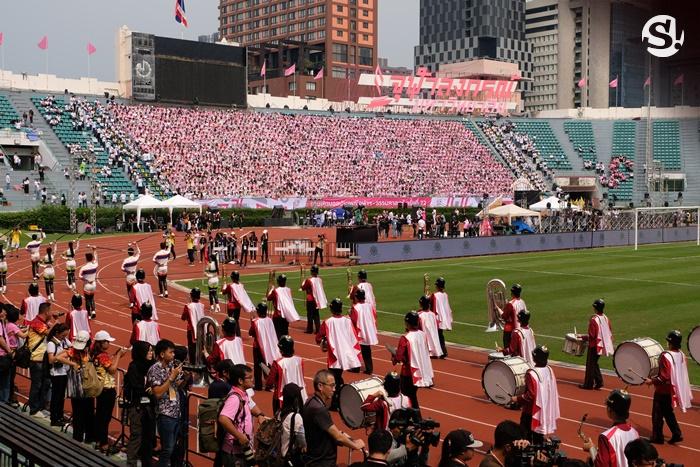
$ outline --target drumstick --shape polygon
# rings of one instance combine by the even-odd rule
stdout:
[[[498,343],[496,342],[498,341],[494,341],[496,351],[498,351],[499,347]]]
[[[574,335],[577,337],[578,336],[576,326],[574,326]]]
[[[496,386],[500,389],[507,395],[510,397],[513,397],[513,395],[506,390],[498,383],[496,383]]]
[[[642,379],[645,380],[648,378],[644,376],[643,376],[635,371],[634,369],[630,368],[628,368],[628,372],[630,372]]]
[[[580,438],[585,441],[586,439],[582,429],[583,425],[587,418],[588,414],[586,412],[581,418],[579,426],[577,432]]]

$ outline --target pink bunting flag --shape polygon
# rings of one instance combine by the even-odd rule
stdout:
[[[266,62],[265,60],[261,69],[260,74],[261,77],[265,77],[266,75]]]
[[[683,85],[684,83],[684,74],[680,74],[674,81],[674,86],[679,85]]]
[[[609,87],[612,88],[617,88],[618,86],[618,77],[615,78],[615,79],[609,82]]]
[[[0,46],[2,46],[4,41],[4,36],[3,32],[0,32]]]
[[[296,70],[296,64],[292,64],[290,67],[284,70],[284,76],[287,77],[292,75],[295,74]]]
[[[651,84],[651,76],[648,76],[645,81],[644,83],[644,87],[652,85]]]
[[[88,55],[91,55],[95,53],[96,52],[96,48],[92,43],[88,42],[87,47],[87,51]]]
[[[586,86],[586,80],[587,79],[583,78],[579,80],[577,84],[579,88],[582,88]]]
[[[314,75],[314,80],[319,80],[323,78],[324,74],[324,68],[322,67],[316,75],[315,77]]]
[[[48,49],[48,38],[46,35],[40,40],[41,41],[37,44],[40,49],[44,50]]]

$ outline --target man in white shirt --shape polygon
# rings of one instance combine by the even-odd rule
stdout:
[[[92,251],[85,254],[87,263],[80,268],[78,276],[83,282],[83,293],[85,301],[85,305],[87,310],[90,314],[91,319],[96,319],[96,309],[94,296],[96,288],[96,278],[98,270],[97,246],[92,246]]]

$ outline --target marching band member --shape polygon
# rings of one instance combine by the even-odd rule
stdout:
[[[510,341],[513,330],[517,329],[519,326],[517,319],[517,315],[519,311],[527,309],[525,302],[520,298],[522,291],[522,286],[519,284],[514,284],[511,288],[511,299],[502,311],[499,307],[498,309],[504,322],[503,341],[503,347],[507,349],[510,345]]]
[[[606,430],[599,435],[597,443],[597,451],[593,446],[592,441],[589,437],[584,441],[583,450],[590,453],[589,464],[595,467],[622,467],[628,465],[624,452],[627,444],[639,438],[637,430],[628,423],[629,412],[631,404],[631,397],[626,390],[614,389],[606,399],[606,407],[607,415],[613,423],[612,427]]]
[[[77,265],[75,258],[75,254],[79,247],[79,240],[76,239],[75,241],[68,241],[68,248],[62,255],[62,257],[65,261],[65,265],[67,276],[67,284],[70,289],[74,291],[76,287],[75,282],[75,272]]]
[[[51,242],[47,248],[46,254],[39,264],[39,266],[43,268],[42,274],[44,279],[45,288],[47,295],[47,299],[50,301],[54,301],[54,283],[55,275],[53,250],[55,246],[55,242]]]
[[[29,241],[25,247],[30,256],[31,268],[33,278],[37,277],[39,273],[40,251],[42,241],[39,238],[38,234],[31,234],[31,241]]]
[[[2,243],[0,244],[0,293],[5,293],[7,290],[7,274],[8,268],[5,254]]]
[[[300,288],[306,292],[307,325],[305,333],[310,334],[316,334],[319,332],[320,320],[320,310],[325,309],[328,305],[326,296],[323,285],[322,279],[318,277],[319,273],[319,267],[315,264],[310,267],[311,277],[305,279]]]
[[[196,353],[197,329],[199,321],[205,316],[204,305],[200,302],[201,292],[199,288],[193,288],[190,292],[190,303],[185,305],[181,317],[182,320],[187,322],[187,344],[189,357],[189,361],[194,364],[196,361]]]
[[[92,246],[92,252],[85,253],[85,256],[87,263],[80,268],[78,276],[83,282],[83,292],[86,308],[90,314],[91,319],[95,319],[96,315],[94,294],[96,289],[96,278],[98,269],[97,246]]]
[[[534,333],[529,324],[531,314],[526,310],[520,310],[517,316],[520,327],[514,331],[511,337],[510,345],[508,348],[498,349],[505,355],[523,358],[530,366],[535,366],[532,353],[536,346]]]
[[[673,444],[683,441],[682,433],[674,413],[674,407],[680,407],[683,413],[691,407],[692,393],[690,386],[687,368],[686,355],[681,351],[682,335],[678,330],[672,330],[666,337],[668,350],[663,352],[659,359],[659,374],[652,379],[646,378],[646,384],[655,386],[652,410],[652,432],[649,442],[656,444],[664,444],[663,430],[664,420],[665,420],[672,434],[668,444]]]
[[[167,282],[168,264],[170,255],[170,251],[167,247],[166,242],[160,242],[160,249],[153,257],[153,262],[155,263],[154,272],[158,279],[159,292],[159,296],[167,298],[168,297]]]
[[[20,307],[20,312],[24,317],[26,322],[32,321],[37,315],[39,311],[39,306],[43,303],[47,301],[46,298],[40,295],[39,286],[36,282],[29,285],[28,290],[29,296],[24,298]]]
[[[360,346],[363,362],[364,360],[366,374],[373,374],[372,350],[370,346],[379,344],[377,333],[377,322],[376,309],[370,304],[365,302],[365,290],[359,289],[355,295],[357,303],[352,306],[350,313],[350,317],[359,339]]]
[[[375,422],[373,430],[388,430],[389,421],[392,413],[397,409],[406,408],[411,408],[411,400],[400,392],[400,378],[398,374],[394,372],[389,372],[384,379],[383,386],[386,393],[386,397],[381,391],[368,395],[361,407],[362,412],[375,412]]]
[[[556,422],[560,416],[558,392],[554,372],[548,365],[549,350],[544,346],[539,345],[532,351],[535,367],[527,370],[526,375],[526,391],[521,395],[511,397],[511,403],[519,403],[522,408],[520,423],[521,427],[528,435],[530,441],[539,445],[543,440],[545,436],[554,433],[557,427]]]
[[[419,387],[433,387],[433,372],[432,363],[429,357],[428,339],[424,332],[419,329],[419,315],[414,311],[410,311],[404,318],[406,333],[400,337],[396,351],[392,358],[392,364],[402,364],[400,376],[401,384],[401,392],[409,398],[413,408],[419,409],[417,393]]]
[[[439,315],[430,309],[431,299],[424,295],[419,298],[420,311],[418,311],[419,321],[419,329],[425,333],[428,341],[430,357],[433,358],[437,358],[442,357],[443,353],[439,338]]]
[[[281,353],[281,357],[274,361],[270,369],[270,372],[266,379],[265,386],[266,391],[274,388],[272,403],[274,413],[277,413],[282,403],[282,396],[283,388],[289,383],[296,383],[301,389],[301,394],[305,403],[308,397],[305,386],[303,366],[303,361],[301,357],[295,355],[294,346],[294,341],[290,335],[284,335],[279,339],[278,348]]]
[[[452,331],[452,326],[453,318],[448,296],[446,292],[444,291],[446,282],[443,277],[438,277],[435,282],[436,291],[430,295],[431,305],[431,310],[435,312],[439,318],[438,329],[438,336],[442,352],[441,359],[447,358],[448,354],[445,343],[444,332],[445,330]]]
[[[588,334],[577,336],[588,343],[584,383],[579,385],[579,388],[588,390],[601,388],[603,385],[603,379],[598,362],[601,355],[604,356],[609,356],[613,355],[615,350],[614,346],[610,321],[604,313],[605,302],[601,299],[596,299],[592,305],[595,314],[589,319]]]
[[[231,284],[225,284],[222,293],[227,296],[227,313],[229,317],[233,317],[239,323],[241,311],[242,310],[248,313],[254,312],[255,308],[243,284],[240,283],[240,274],[237,270],[230,273]]]
[[[160,341],[159,326],[157,322],[152,320],[153,308],[150,303],[143,303],[141,306],[139,315],[140,319],[134,322],[132,334],[130,341],[132,345],[137,341],[144,341],[149,343],[154,346]]]
[[[218,295],[219,279],[218,261],[215,255],[210,262],[208,262],[205,268],[205,274],[207,278],[210,312],[216,313],[220,312]]]
[[[342,315],[342,301],[338,298],[334,298],[330,304],[331,316],[322,323],[316,338],[317,343],[321,344],[322,350],[325,346],[327,353],[327,363],[329,371],[334,375],[336,385],[330,410],[338,410],[340,391],[344,383],[342,376],[343,370],[358,371],[361,366],[361,353],[358,336],[350,318]]]
[[[132,309],[132,322],[138,319],[143,304],[147,303],[151,305],[153,320],[158,322],[158,316],[155,298],[152,291],[151,285],[145,282],[146,275],[144,269],[138,269],[135,274],[135,277],[137,281],[132,287],[130,301],[133,304]]]
[[[300,320],[298,313],[295,309],[291,291],[286,285],[287,280],[286,275],[282,274],[277,277],[277,287],[271,288],[265,299],[272,301],[274,307],[273,320],[278,339],[282,336],[289,334],[289,324]]]
[[[73,341],[74,337],[77,336],[80,331],[85,331],[92,337],[88,311],[83,308],[83,300],[82,296],[78,294],[74,294],[71,299],[71,305],[72,309],[67,313],[65,323],[69,330],[69,340]]]
[[[134,307],[134,303],[131,300],[133,286],[136,282],[135,274],[140,257],[141,251],[137,244],[129,243],[127,251],[128,255],[122,262],[121,269],[126,275],[126,284],[127,296],[130,301],[130,307]]]
[[[17,257],[19,257],[18,252],[20,248],[22,231],[20,230],[19,225],[13,228],[10,234],[10,241],[9,245],[8,254],[9,254],[13,251],[17,252]]]
[[[269,367],[273,364],[272,363],[281,357],[278,347],[278,340],[272,319],[267,315],[268,311],[266,303],[259,303],[256,308],[257,317],[253,319],[249,330],[249,334],[253,339],[253,365],[255,385],[254,389],[260,392],[263,388],[262,373],[261,363]]]
[[[367,281],[367,271],[363,269],[357,272],[358,284],[354,285],[351,291],[351,298],[354,304],[356,299],[355,296],[358,290],[364,290],[365,294],[365,302],[371,305],[376,309],[376,301],[374,293],[372,284]]]
[[[235,364],[247,364],[243,350],[242,339],[236,335],[238,324],[234,319],[229,317],[224,320],[221,326],[224,337],[217,340],[214,344],[210,355],[205,348],[204,353],[208,367],[213,367],[220,361],[229,359]]]

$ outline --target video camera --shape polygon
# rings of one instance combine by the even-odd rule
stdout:
[[[419,409],[407,408],[402,408],[394,411],[389,422],[389,428],[392,429],[396,428],[400,430],[400,439],[408,438],[412,443],[420,447],[437,446],[440,440],[440,432],[435,429],[440,427],[440,423],[430,418],[422,419]],[[422,441],[418,436],[418,432],[422,433]]]
[[[511,457],[507,463],[507,467],[554,466],[561,466],[567,458],[565,453],[558,450],[561,442],[557,437],[553,437],[538,444],[531,444],[523,449],[515,449]],[[546,463],[537,459],[537,453],[542,453],[547,459]]]
[[[655,466],[658,467],[663,467],[661,466],[670,467],[684,467],[684,464],[670,463],[665,462],[663,459],[657,457]]]

